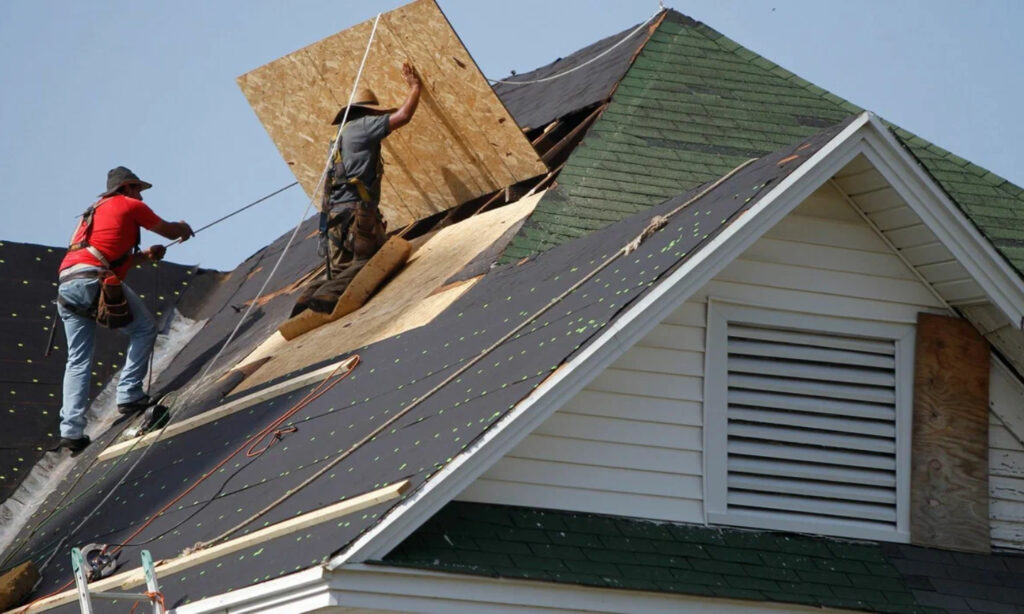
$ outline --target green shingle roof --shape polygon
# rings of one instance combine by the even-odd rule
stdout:
[[[561,170],[557,187],[546,195],[502,256],[504,263],[529,256],[576,238],[722,175],[746,159],[763,155],[836,123],[862,109],[802,79],[704,25],[673,11],[669,11],[623,78],[606,109]],[[1004,179],[902,129],[893,128],[899,138],[993,244],[1019,272],[1024,270],[1024,191]]]
[[[639,590],[906,614],[939,614],[949,612],[1020,612],[1024,606],[1024,556],[964,554],[906,545],[873,543],[785,533],[654,522],[631,518],[453,501],[384,558],[382,564],[437,570],[462,574],[568,583],[594,587]]]

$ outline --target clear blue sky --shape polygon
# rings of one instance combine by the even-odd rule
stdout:
[[[63,245],[78,214],[103,189],[107,170],[122,163],[156,186],[144,195],[155,211],[169,219],[185,219],[196,227],[294,180],[235,83],[235,77],[291,51],[399,5],[400,1],[281,0],[140,2],[136,1],[4,0],[0,3],[0,204],[4,212],[0,240]],[[1024,123],[1021,119],[1024,3],[1017,0],[956,1],[911,0],[676,0],[668,5],[709,25],[803,77],[1019,184],[1024,186]],[[524,72],[646,19],[657,9],[656,1],[592,0],[440,0],[439,4],[486,75],[500,79],[513,69]],[[228,270],[295,224],[307,201],[297,187],[171,250],[168,259]]]

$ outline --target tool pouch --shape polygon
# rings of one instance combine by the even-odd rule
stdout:
[[[355,259],[367,259],[373,256],[386,240],[386,225],[378,207],[360,203],[356,208],[354,221],[351,226],[348,236],[351,247],[347,246],[354,255]]]
[[[122,284],[116,275],[111,274],[102,279],[96,311],[96,322],[102,326],[113,329],[124,327],[131,323],[133,318]]]

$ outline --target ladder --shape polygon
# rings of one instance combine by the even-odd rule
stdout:
[[[90,592],[85,571],[86,566],[82,552],[79,548],[75,547],[71,553],[73,567],[81,611],[82,614],[93,614],[91,599],[95,598],[112,600],[125,599],[136,601],[149,601],[153,609],[153,614],[164,614],[163,604],[151,554],[148,550],[144,550],[140,553],[146,582],[147,591],[140,593],[108,592]]]

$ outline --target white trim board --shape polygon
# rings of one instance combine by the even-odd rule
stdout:
[[[243,410],[265,400],[280,396],[323,380],[336,370],[341,370],[350,364],[356,357],[352,357],[343,361],[331,364],[316,370],[302,374],[226,403],[189,419],[170,424],[164,429],[157,431],[110,446],[98,455],[97,460],[101,462],[126,454],[136,448],[143,449],[147,446],[176,436]]]
[[[174,614],[248,614],[254,612],[269,614],[288,614],[310,610],[341,613],[350,611],[417,612],[427,614],[523,614],[537,612],[549,614],[615,613],[658,614],[665,612],[685,612],[699,614],[839,613],[851,611],[783,603],[718,599],[684,594],[588,587],[574,584],[493,578],[378,565],[350,564],[332,573],[318,567],[258,585],[176,608]]]

